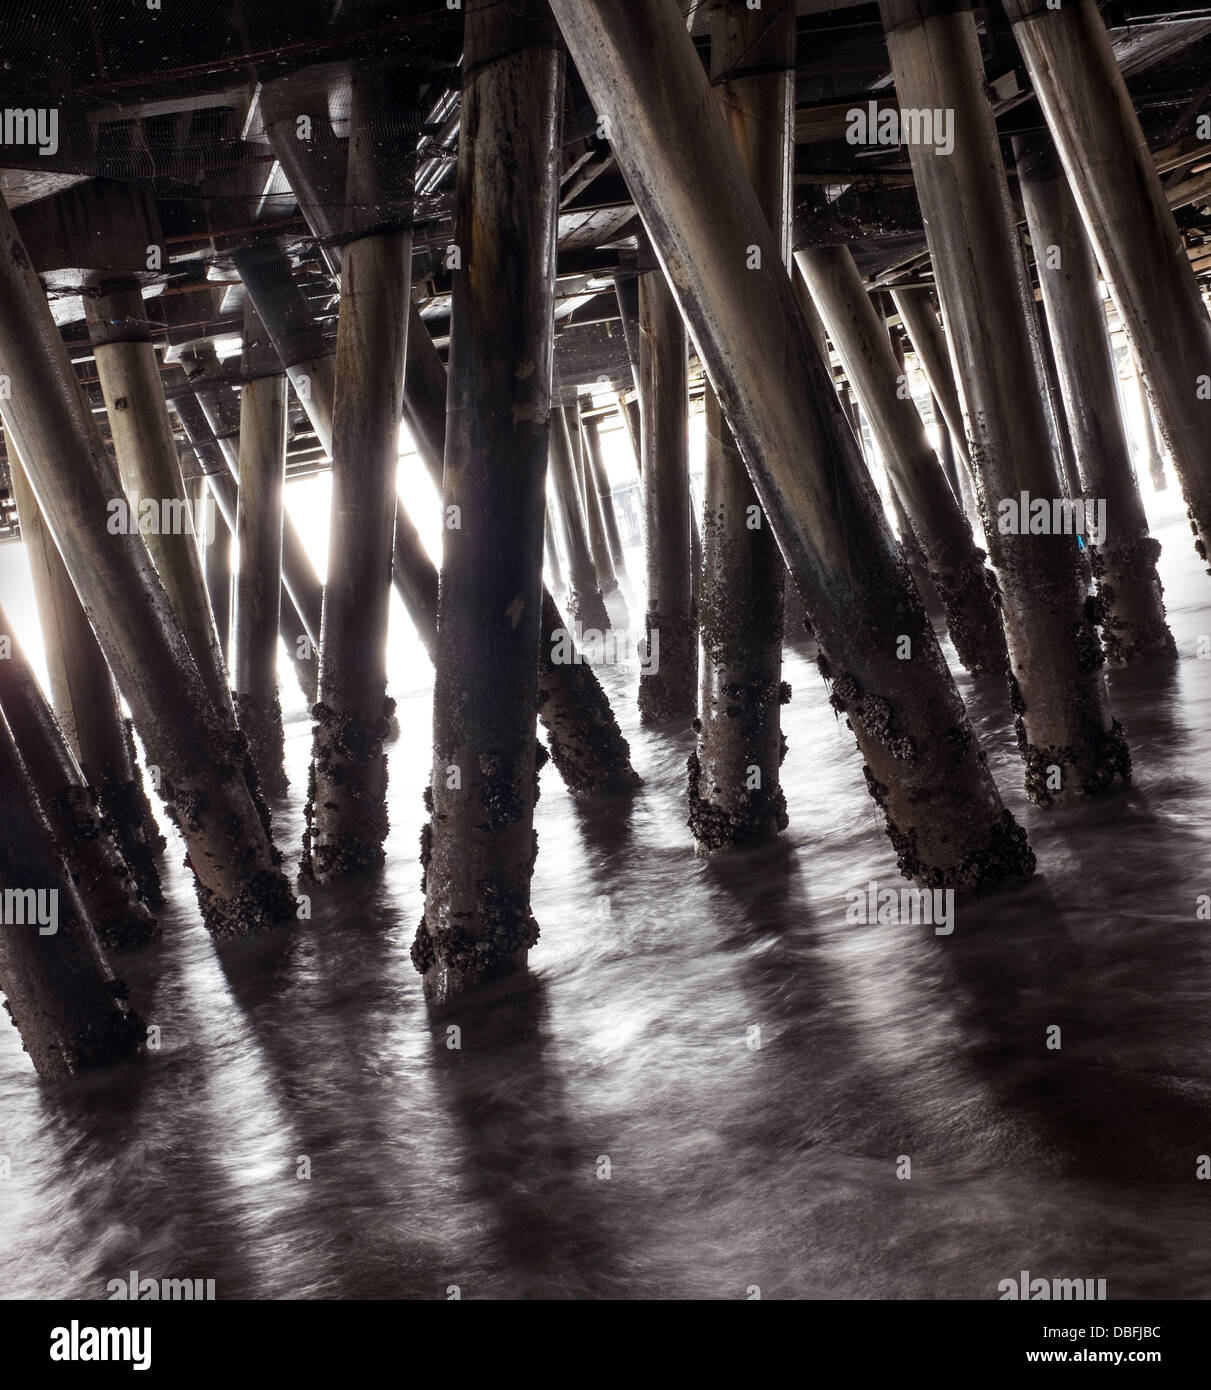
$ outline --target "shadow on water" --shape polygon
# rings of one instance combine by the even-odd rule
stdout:
[[[324,1297],[436,1297],[442,1274],[438,1232],[427,1232],[417,1214],[427,1208],[428,1160],[416,1143],[417,1074],[423,1060],[416,999],[419,982],[407,954],[415,924],[406,920],[383,875],[368,875],[332,888],[306,883],[312,915],[276,941],[223,949],[223,969],[289,1122],[291,1144],[280,1180],[296,1206],[295,1239],[308,1247],[309,1294]]]
[[[1178,556],[1168,587],[1184,660],[1176,672],[1111,672],[1111,699],[1134,750],[1137,781],[1124,795],[1047,810],[1028,806],[1003,687],[956,674],[1006,803],[1029,831],[1041,868],[1020,890],[956,904],[955,929],[847,920],[847,900],[869,886],[905,886],[863,785],[854,742],[824,698],[808,641],[788,650],[785,785],[791,826],[774,846],[711,861],[695,857],[684,808],[690,729],[638,727],[633,673],[600,672],[645,784],[635,797],[582,807],[545,771],[533,903],[542,932],[527,979],[438,1016],[428,1010],[408,953],[421,908],[416,848],[429,760],[425,734],[392,745],[388,865],[380,876],[310,893],[312,916],[254,941],[216,948],[200,924],[177,841],[166,862],[165,942],[118,964],[141,1014],[161,1031],[160,1047],[141,1062],[50,1089],[37,1083],[11,1029],[0,1038],[0,1154],[13,1160],[0,1188],[3,1294],[103,1298],[111,1278],[215,1278],[219,1297],[509,1297],[870,1297],[992,1298],[1006,1275],[1107,1276],[1112,1297],[1211,1294],[1211,1245],[1197,1155],[1211,1151],[1211,933],[1195,902],[1211,890],[1205,775],[1211,738],[1211,663],[1191,659],[1207,613],[1202,567]],[[300,840],[309,722],[287,723],[295,787],[275,824],[292,857]],[[427,729],[428,686],[400,697],[403,729]]]
[[[591,848],[600,863],[611,869],[621,864],[639,848],[634,825],[636,803],[645,793],[641,786],[635,792],[592,801],[572,800],[572,807],[576,826],[586,846]]]
[[[1158,902],[1124,913],[1120,904],[1128,890],[1139,903],[1136,855],[1129,854],[1082,875],[1076,892],[1052,890],[1048,874],[985,909],[985,917],[946,952],[948,996],[959,1012],[967,1040],[967,1058],[1007,1111],[1033,1130],[1037,1163],[1065,1176],[1172,1184],[1193,1182],[1197,1153],[1205,1151],[1211,1126],[1211,1069],[1207,1061],[1211,1032],[1198,1005],[1211,975],[1211,948],[1191,909],[1184,915]],[[1184,873],[1183,861],[1203,847],[1168,836],[1146,806],[1119,795],[1098,805],[1107,844],[1147,847],[1148,872],[1159,883],[1177,883]],[[1051,827],[1057,849],[1078,828],[1082,842],[1088,838],[1087,809],[1080,819]]]
[[[463,1296],[491,1295],[529,1298],[624,1297],[630,1291],[624,1252],[628,1230],[625,1197],[611,1180],[610,1159],[571,1118],[561,1072],[551,1055],[552,1022],[546,988],[541,981],[518,974],[493,995],[433,1016],[438,1090],[458,1140],[457,1161],[463,1191],[492,1215],[491,1228],[473,1259],[488,1288],[462,1288]]]

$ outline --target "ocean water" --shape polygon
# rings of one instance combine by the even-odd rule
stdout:
[[[1197,637],[1211,632],[1211,592],[1172,491],[1149,499],[1181,664],[1173,673],[1112,674],[1112,699],[1136,758],[1134,787],[1113,799],[1045,812],[1025,805],[1005,692],[957,674],[1005,799],[1029,830],[1040,870],[1026,887],[959,908],[952,936],[925,927],[846,924],[846,893],[900,883],[849,733],[829,709],[810,646],[788,646],[785,785],[791,824],[778,846],[721,863],[696,859],[685,823],[685,761],[692,736],[637,727],[634,670],[602,671],[646,785],[633,803],[581,808],[543,771],[533,903],[542,931],[527,980],[502,996],[431,1018],[407,954],[420,911],[418,841],[429,762],[430,676],[411,644],[391,664],[402,734],[390,751],[392,829],[381,877],[312,893],[312,919],[219,953],[201,926],[175,835],[164,862],[169,900],[161,946],[118,962],[141,1014],[161,1029],[162,1047],[142,1061],[51,1087],[38,1081],[11,1026],[0,1026],[0,1295],[105,1299],[110,1279],[210,1278],[225,1298],[654,1298],[995,1298],[1001,1278],[1105,1277],[1110,1297],[1211,1297],[1211,1182],[1197,1178],[1199,1155],[1211,1152],[1211,923],[1196,918],[1197,895],[1211,892],[1211,661],[1197,658]],[[276,837],[294,865],[301,831],[310,723],[284,671],[291,797],[274,812]],[[629,552],[631,615],[641,616],[637,551]]]

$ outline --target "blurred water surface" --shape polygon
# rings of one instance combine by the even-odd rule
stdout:
[[[542,930],[528,984],[501,998],[431,1019],[407,953],[420,912],[418,841],[428,769],[429,670],[412,645],[392,663],[402,736],[391,748],[391,830],[385,874],[353,887],[313,891],[311,921],[219,954],[200,925],[175,837],[166,864],[170,902],[162,946],[118,966],[163,1046],[143,1062],[52,1088],[39,1084],[11,1026],[0,1027],[0,1221],[0,1293],[7,1297],[102,1297],[114,1277],[215,1278],[219,1298],[461,1297],[722,1297],[993,1298],[1003,1277],[1106,1277],[1110,1297],[1211,1296],[1211,1182],[1196,1180],[1198,1156],[1211,1151],[1211,923],[1196,920],[1196,896],[1210,892],[1211,660],[1196,659],[1197,636],[1211,631],[1211,585],[1192,551],[1175,495],[1165,496],[1158,521],[1170,618],[1183,658],[1174,675],[1113,675],[1113,700],[1136,757],[1135,787],[1115,800],[1046,812],[1025,806],[1004,692],[958,675],[1005,798],[1029,828],[1041,871],[1025,889],[960,907],[951,937],[923,927],[845,924],[846,892],[898,883],[892,854],[865,793],[852,737],[829,708],[808,647],[788,649],[785,784],[792,825],[779,846],[721,864],[696,860],[684,821],[686,735],[639,730],[634,713],[635,672],[603,671],[647,786],[632,806],[578,807],[549,767],[543,773],[534,905]],[[291,798],[274,812],[278,843],[297,860],[310,728],[296,691],[285,686]],[[1045,1047],[1050,1024],[1062,1028],[1061,1050]]]

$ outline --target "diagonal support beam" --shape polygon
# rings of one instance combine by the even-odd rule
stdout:
[[[1206,443],[1211,435],[1211,322],[1102,18],[1093,0],[1068,0],[1054,10],[1043,0],[1006,0],[1005,8],[1089,237],[1140,362],[1141,373],[1182,487],[1199,556],[1211,561],[1211,460]]]
[[[924,883],[999,884],[1032,872],[1035,861],[1021,830],[1002,804],[934,635],[902,568],[901,559],[817,348],[809,337],[779,250],[674,0],[553,0],[554,12],[598,114],[608,120],[619,164],[697,344],[700,355],[816,633],[837,708],[849,718],[865,760],[868,789],[883,808],[902,871]],[[911,641],[912,660],[895,657],[904,635]],[[748,270],[752,246],[760,251],[761,272]]]
[[[1027,792],[1039,805],[1108,792],[1130,779],[1130,756],[1121,728],[1110,711],[1097,633],[1085,608],[1085,586],[1076,534],[1050,522],[1067,497],[1054,454],[1034,308],[986,83],[975,19],[970,4],[947,0],[880,0],[899,103],[906,109],[953,111],[953,148],[940,153],[932,143],[910,143],[909,152],[961,397],[987,541],[1000,586],[1010,657],[1010,691]],[[1045,508],[1046,530],[1035,521]]]
[[[939,597],[959,659],[972,674],[1005,675],[1007,656],[994,576],[984,565],[984,552],[977,548],[968,522],[932,448],[915,403],[902,387],[905,379],[880,316],[864,286],[850,249],[843,245],[797,251],[796,259],[845,370],[869,420],[881,455],[920,551],[930,584]]]
[[[167,807],[184,836],[205,922],[215,935],[238,935],[260,924],[293,918],[295,905],[270,836],[268,812],[244,777],[245,747],[230,711],[212,700],[141,535],[108,532],[109,502],[123,494],[117,468],[108,456],[95,421],[82,394],[40,282],[6,208],[0,206],[0,370],[10,378],[12,398],[2,402],[6,427],[13,431],[31,483],[104,654],[133,713]]]

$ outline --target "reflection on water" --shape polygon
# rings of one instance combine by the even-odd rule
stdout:
[[[638,730],[631,673],[604,672],[647,784],[634,806],[577,807],[548,770],[543,773],[534,900],[543,935],[532,956],[533,978],[482,1002],[430,1018],[407,953],[421,909],[417,844],[428,759],[425,737],[392,747],[392,826],[387,873],[354,889],[315,890],[310,922],[218,955],[194,912],[176,844],[164,945],[122,965],[143,1015],[162,1030],[163,1047],[144,1062],[53,1089],[38,1084],[11,1028],[0,1029],[0,1149],[12,1170],[0,1183],[0,1292],[9,1296],[103,1297],[112,1277],[214,1277],[221,1297],[516,1297],[732,1297],[899,1297],[990,1298],[1023,1268],[1050,1277],[1106,1277],[1110,1297],[1211,1296],[1210,1184],[1196,1180],[1198,1156],[1211,1150],[1211,924],[1196,920],[1196,895],[1211,892],[1206,778],[1211,767],[1211,661],[1196,660],[1196,636],[1211,629],[1211,593],[1175,508],[1162,532],[1167,599],[1183,659],[1175,676],[1113,675],[1113,698],[1136,755],[1136,786],[1117,800],[1047,812],[1025,807],[1003,692],[959,677],[1005,797],[1030,828],[1041,873],[1021,891],[959,905],[952,937],[909,926],[845,925],[846,892],[896,882],[893,857],[863,788],[851,735],[834,720],[808,652],[788,649],[786,792],[793,821],[781,845],[722,864],[694,859],[684,822],[686,736]],[[277,816],[278,839],[297,856],[309,728],[300,707],[287,720],[293,796]],[[394,675],[402,728],[427,731],[429,695],[413,664]]]

